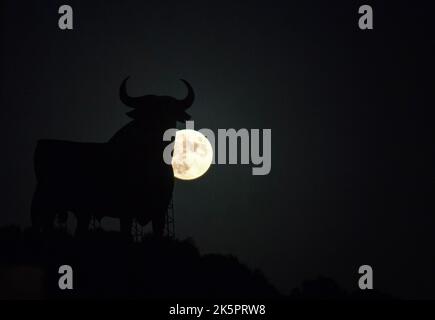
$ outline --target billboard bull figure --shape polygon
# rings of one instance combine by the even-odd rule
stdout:
[[[107,143],[84,143],[56,140],[39,140],[34,155],[34,164],[37,183],[32,202],[31,211],[32,224],[35,229],[42,231],[53,229],[56,218],[67,217],[68,212],[72,212],[77,218],[76,234],[87,232],[92,216],[99,220],[106,216],[120,219],[121,232],[130,235],[133,219],[143,226],[152,221],[153,233],[161,236],[164,232],[166,213],[173,193],[174,179],[172,167],[164,163],[162,154],[169,142],[162,141],[163,133],[170,128],[175,128],[177,121],[183,122],[191,118],[186,112],[194,100],[194,92],[188,81],[182,80],[188,89],[187,95],[182,101],[168,96],[147,95],[139,97],[132,97],[127,94],[126,84],[128,77],[120,85],[120,100],[132,110],[126,114],[133,120],[120,129]]]

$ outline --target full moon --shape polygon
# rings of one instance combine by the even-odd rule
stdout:
[[[201,133],[197,131],[189,129],[184,129],[176,132],[172,162],[173,171],[176,178],[184,180],[192,180],[200,177],[208,170],[212,162],[213,156],[213,149],[208,139]]]

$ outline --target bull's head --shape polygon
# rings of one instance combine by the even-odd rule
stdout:
[[[187,96],[182,101],[169,96],[146,95],[138,97],[132,97],[127,94],[126,83],[129,78],[128,76],[122,83],[120,89],[120,98],[122,102],[133,110],[127,113],[128,116],[137,120],[143,120],[153,118],[184,122],[192,117],[185,111],[192,105],[195,97],[194,92],[190,84],[186,80],[180,79],[186,86],[188,90]]]

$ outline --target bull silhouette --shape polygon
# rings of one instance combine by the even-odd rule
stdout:
[[[126,88],[128,77],[120,85],[120,99],[127,106],[134,109],[127,113],[133,120],[120,129],[107,143],[84,143],[56,140],[39,140],[34,155],[34,165],[37,182],[33,197],[31,209],[32,226],[39,231],[51,230],[57,217],[67,217],[68,212],[72,212],[77,218],[76,234],[87,232],[92,216],[99,220],[106,216],[120,219],[121,232],[130,235],[134,218],[142,226],[152,222],[153,232],[157,235],[163,234],[167,209],[173,193],[174,179],[172,167],[164,163],[162,154],[169,142],[162,141],[163,133],[170,128],[175,128],[177,121],[183,122],[191,118],[186,112],[194,100],[194,91],[188,82],[182,79],[188,90],[187,96],[182,101],[168,96],[147,95],[139,97],[128,96]]]

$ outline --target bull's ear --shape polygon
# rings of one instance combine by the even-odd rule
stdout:
[[[177,113],[176,121],[180,122],[184,122],[191,119],[191,115],[184,111]]]
[[[135,110],[131,111],[130,111],[125,114],[131,118],[135,119],[135,114],[134,116]]]

